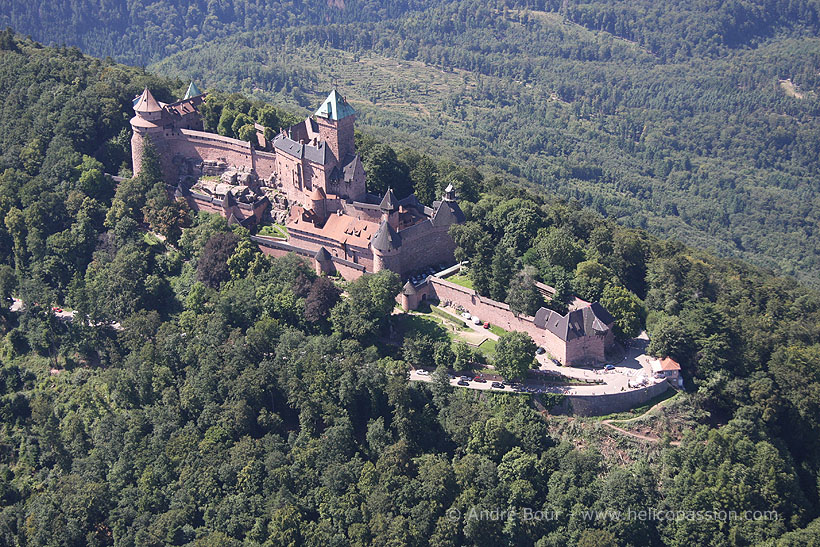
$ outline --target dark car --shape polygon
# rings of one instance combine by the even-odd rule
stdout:
[[[538,355],[541,355],[545,353],[546,351],[544,348],[539,346],[536,351],[537,356]]]
[[[457,385],[464,386],[469,386],[469,382],[467,380],[461,379],[457,382]]]
[[[491,385],[492,388],[500,389],[504,389],[505,387],[505,385],[503,383],[499,382],[493,382]]]

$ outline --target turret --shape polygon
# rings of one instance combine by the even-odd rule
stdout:
[[[135,116],[131,119],[132,133],[131,145],[132,153],[133,174],[138,175],[141,169],[143,151],[145,144],[145,138],[153,134],[160,136],[162,129],[159,124],[162,117],[162,108],[147,88],[145,88],[142,94],[135,100],[134,104]]]
[[[141,95],[139,96],[134,104],[134,109],[137,116],[149,121],[156,121],[160,120],[162,113],[162,108],[153,96],[148,88],[146,87]]]
[[[202,95],[203,94],[196,85],[193,81],[191,81],[184,97],[183,100],[185,100]]]
[[[331,256],[324,246],[321,246],[315,255],[315,270],[317,275],[327,274],[333,271],[332,257]]]
[[[373,255],[373,269],[374,273],[385,269],[389,269],[397,273],[401,274],[401,266],[399,262],[399,254],[401,243],[401,238],[397,232],[393,229],[387,221],[382,221],[381,225],[372,239],[370,244]]]
[[[402,290],[400,298],[402,309],[406,312],[411,310],[415,310],[418,304],[417,300],[418,298],[418,294],[412,282],[408,279]]]
[[[444,190],[443,201],[456,201],[455,189],[451,182]]]
[[[399,226],[398,201],[391,188],[389,188],[385,194],[380,204],[380,209],[382,212],[382,221],[388,223],[394,230],[398,230]]]
[[[325,194],[321,188],[315,185],[312,192],[310,195],[311,207],[317,219],[318,225],[323,225],[327,218],[326,202],[326,198]]]

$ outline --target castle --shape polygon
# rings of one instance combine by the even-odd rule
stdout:
[[[455,243],[448,233],[451,225],[465,221],[452,184],[445,189],[441,198],[426,207],[412,194],[400,200],[390,188],[382,197],[367,192],[366,173],[354,143],[355,110],[334,88],[312,117],[281,131],[269,142],[263,126],[257,125],[254,143],[205,132],[198,107],[207,99],[192,82],[183,100],[168,104],[158,102],[147,88],[134,101],[132,148],[134,175],[140,172],[146,140],[150,139],[157,151],[165,180],[175,197],[186,201],[192,209],[220,213],[231,221],[251,228],[264,219],[275,206],[287,229],[287,238],[251,236],[264,253],[278,257],[292,252],[311,261],[318,273],[337,274],[348,280],[388,268],[407,279],[411,274],[454,263]],[[587,304],[562,316],[543,307],[534,317],[515,316],[506,304],[496,302],[438,276],[425,277],[417,286],[409,279],[399,298],[404,310],[415,309],[422,300],[433,299],[458,305],[504,328],[527,332],[559,362],[570,364],[605,361],[605,353],[613,346],[613,318],[599,303]]]
[[[317,269],[325,273],[338,273],[348,279],[389,268],[403,277],[431,266],[452,263],[455,245],[448,233],[450,225],[465,221],[451,185],[431,207],[421,204],[413,194],[399,200],[390,189],[382,197],[367,193],[365,171],[354,141],[355,109],[334,88],[312,117],[281,131],[270,141],[265,136],[264,127],[256,125],[256,137],[252,143],[204,131],[199,107],[207,99],[192,82],[183,100],[168,104],[158,102],[147,88],[134,101],[132,148],[134,175],[140,172],[146,139],[150,139],[157,150],[165,179],[178,199],[185,199],[192,209],[221,213],[231,221],[250,227],[262,220],[273,202],[289,210],[286,219],[287,239],[253,236],[264,253],[276,255],[292,252],[315,259]]]

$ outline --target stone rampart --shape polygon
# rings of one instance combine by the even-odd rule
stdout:
[[[257,244],[262,252],[268,256],[281,257],[291,253],[291,252],[308,259],[312,262],[315,257],[315,252],[313,251],[294,246],[282,241],[276,239],[263,236],[251,236],[251,240]]]
[[[308,260],[311,264],[315,264],[315,259],[316,251],[299,247],[277,239],[263,236],[251,236],[251,240],[256,243],[264,254],[275,257],[282,257],[290,253],[294,253]],[[331,257],[332,269],[330,273],[335,272],[342,276],[345,280],[350,281],[357,279],[367,272],[364,265],[355,263],[336,257]]]
[[[550,411],[556,413],[570,413],[582,416],[598,416],[626,411],[644,404],[663,393],[671,387],[667,381],[660,382],[643,388],[626,390],[618,393],[589,395],[568,395],[565,402]]]
[[[345,260],[336,257],[332,257],[332,262],[336,272],[340,275],[347,281],[352,281],[359,278],[366,273],[366,269],[362,264],[358,264]]]
[[[402,244],[400,248],[401,274],[405,275],[415,271],[422,270],[428,266],[451,263],[454,259],[455,243],[449,235],[447,226],[436,227],[428,220],[405,230],[398,232],[402,239]]]
[[[530,335],[537,345],[543,346],[551,357],[565,364],[579,364],[589,362],[605,362],[605,349],[606,339],[595,336],[579,338],[565,342],[548,330],[535,325],[533,317],[513,314],[508,305],[482,296],[475,291],[448,281],[438,276],[431,276],[418,290],[429,298],[435,298],[441,301],[449,301],[454,305],[463,307],[482,321],[489,322],[506,330],[524,332]]]

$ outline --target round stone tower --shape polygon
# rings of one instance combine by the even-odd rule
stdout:
[[[311,207],[319,225],[323,225],[327,219],[326,195],[320,187],[315,186],[311,194],[310,193]]]
[[[143,152],[146,138],[152,135],[161,136],[162,130],[160,124],[162,116],[162,108],[146,87],[143,92],[134,104],[134,109],[136,114],[130,121],[133,132],[131,142],[132,154],[133,174],[136,176],[141,170]]]
[[[398,233],[394,230],[386,220],[383,220],[379,228],[371,241],[371,249],[373,253],[373,273],[386,269],[388,269],[400,275],[402,274],[399,254],[401,245],[401,238]]]

